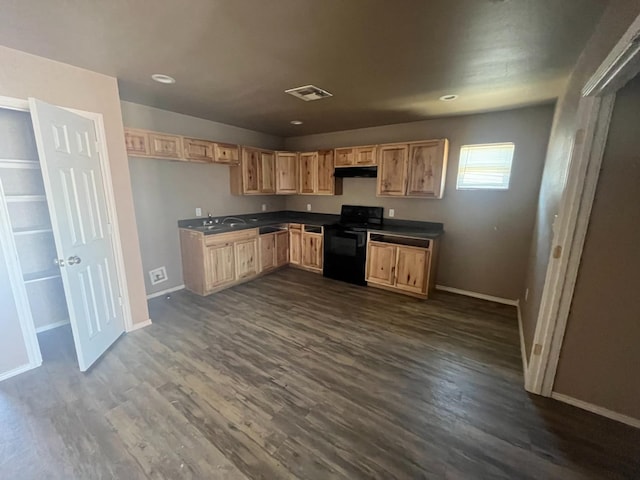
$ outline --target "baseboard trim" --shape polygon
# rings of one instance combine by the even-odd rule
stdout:
[[[186,288],[184,284],[174,287],[172,287],[168,289],[153,293],[146,296],[147,300],[149,300],[155,298],[181,290]]]
[[[436,285],[436,290],[462,295],[485,300],[508,305],[513,306],[518,306],[518,300],[508,299],[474,292],[441,285]]]
[[[523,328],[523,324],[519,302],[518,301],[517,310],[518,324],[519,332],[519,336],[521,351],[524,379],[526,384],[528,376],[528,359],[526,355],[526,350],[524,336]]]
[[[150,319],[147,320],[143,322],[134,324],[131,329],[127,330],[127,333],[129,333],[146,327],[152,324],[152,320]]]
[[[41,363],[34,364],[28,363],[30,364],[23,365],[12,370],[0,374],[0,381],[3,381],[12,377],[33,369],[39,367]]]
[[[65,320],[61,321],[42,326],[36,328],[36,333],[40,333],[56,328],[69,324],[71,322],[68,320]]]
[[[640,419],[636,419],[607,409],[566,395],[555,392],[552,392],[551,397],[552,398],[559,401],[596,414],[625,424],[640,429]]]

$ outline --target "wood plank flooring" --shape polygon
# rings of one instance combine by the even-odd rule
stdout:
[[[426,302],[386,292],[336,282],[311,273],[288,269],[204,298],[184,291],[150,301],[153,325],[122,337],[88,374],[79,373],[68,327],[41,334],[44,366],[0,384],[0,479],[7,479],[353,479],[605,479],[640,478],[640,431],[555,401],[528,395],[524,390],[515,308],[443,293]]]

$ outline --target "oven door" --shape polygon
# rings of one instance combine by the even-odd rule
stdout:
[[[366,285],[365,278],[366,244],[366,231],[361,231],[347,230],[339,228],[329,228],[325,227],[324,244],[324,258],[323,273],[325,277],[331,278],[361,285]]]

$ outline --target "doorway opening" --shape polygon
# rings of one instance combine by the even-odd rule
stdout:
[[[0,108],[0,203],[3,213],[3,241],[9,244],[3,246],[6,251],[12,252],[17,259],[29,309],[44,361],[59,355],[76,356],[69,319],[66,296],[59,266],[53,263],[57,256],[42,174],[30,112]]]

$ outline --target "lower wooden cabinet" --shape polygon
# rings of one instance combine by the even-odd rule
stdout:
[[[234,249],[236,273],[236,280],[240,280],[249,277],[257,275],[258,271],[258,243],[257,238],[247,240],[234,242]]]
[[[205,285],[207,291],[212,290],[229,283],[233,283],[235,280],[234,243],[224,243],[224,244],[212,246],[206,248],[205,266]]]
[[[367,247],[366,280],[369,285],[392,290],[426,299],[435,286],[435,280],[437,253],[437,245],[436,240],[377,234],[370,233]]]
[[[302,257],[302,232],[301,225],[295,225],[291,224],[289,228],[289,262],[294,265],[300,265]]]
[[[323,265],[323,235],[321,234],[303,232],[302,237],[301,265],[309,269],[322,271]]]
[[[276,267],[276,239],[275,234],[265,234],[259,236],[260,262],[260,272],[267,271]]]
[[[285,265],[289,263],[289,234],[287,230],[278,232],[274,235],[275,239],[276,261],[276,267],[280,267]]]

